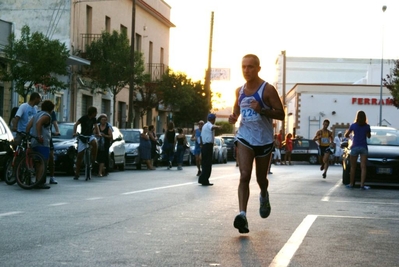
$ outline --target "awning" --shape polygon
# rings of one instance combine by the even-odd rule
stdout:
[[[90,65],[91,62],[90,61],[80,57],[71,55],[71,56],[68,57],[67,62],[68,65]]]

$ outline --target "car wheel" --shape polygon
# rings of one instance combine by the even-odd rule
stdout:
[[[318,162],[318,156],[316,155],[310,155],[309,159],[309,163],[312,164],[317,164]]]
[[[350,182],[350,167],[347,163],[345,167],[343,167],[342,179],[342,183],[345,185],[349,184]]]

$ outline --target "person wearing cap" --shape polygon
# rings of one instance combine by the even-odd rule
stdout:
[[[205,121],[201,120],[198,123],[198,128],[193,131],[191,138],[192,141],[195,141],[195,146],[194,153],[196,160],[196,164],[198,171],[196,176],[200,176],[201,174],[201,146],[200,141],[201,131]]]
[[[259,59],[256,55],[248,54],[243,57],[242,62],[242,72],[246,83],[242,86],[237,88],[235,92],[236,97],[233,112],[229,117],[229,123],[235,124],[241,115],[241,119],[236,138],[237,152],[237,156],[240,173],[240,178],[238,190],[239,214],[235,217],[233,225],[238,229],[239,233],[249,233],[247,218],[247,206],[250,194],[249,188],[254,160],[256,164],[256,174],[257,182],[260,188],[260,204],[259,213],[262,218],[266,218],[270,215],[271,209],[269,198],[268,189],[269,182],[267,178],[269,165],[272,153],[274,140],[273,141],[274,134],[273,119],[280,120],[284,120],[285,114],[283,106],[277,91],[274,86],[264,81],[258,76],[261,69]]]
[[[340,163],[340,157],[341,157],[343,152],[341,147],[342,137],[342,133],[343,132],[339,131],[334,139],[335,146],[334,163],[335,165],[339,165]]]
[[[204,186],[211,186],[214,185],[208,181],[210,177],[212,169],[212,160],[214,140],[215,135],[214,131],[216,128],[220,128],[220,126],[215,125],[216,115],[212,113],[208,115],[208,120],[202,128],[200,139],[201,151],[201,161],[202,171],[198,178],[198,182]]]

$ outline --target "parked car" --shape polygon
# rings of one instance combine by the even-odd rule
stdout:
[[[311,164],[317,164],[318,162],[318,157],[319,151],[317,143],[314,140],[310,139],[296,138],[298,139],[292,139],[293,143],[293,148],[291,156],[291,161],[307,161]],[[284,160],[285,152],[285,146],[284,144],[281,150],[281,159]]]
[[[11,161],[13,156],[13,150],[11,144],[13,140],[13,135],[10,129],[7,124],[0,115],[0,178],[4,180],[5,177],[8,164],[10,164]]]
[[[225,143],[224,144],[224,139],[220,137],[215,137],[214,144],[214,162],[221,163],[227,163],[227,147]]]
[[[225,144],[227,148],[227,160],[231,160],[234,161],[235,159],[235,146],[234,142],[235,140],[235,136],[232,134],[224,134],[220,136],[224,141]]]
[[[375,184],[399,184],[399,130],[391,127],[385,127],[371,126],[371,138],[367,139],[368,149],[368,153],[366,179],[366,183]],[[351,141],[347,142],[343,142],[341,146],[344,148],[343,163],[343,168],[342,181],[344,185],[349,184],[350,178],[350,170],[351,168],[349,155],[350,151]],[[359,182],[361,173],[360,166],[360,156],[357,161],[357,164],[355,176],[355,181]]]
[[[73,136],[73,132],[74,122],[61,122],[59,123],[60,135],[61,136],[53,137],[54,147],[54,156],[55,170],[65,172],[69,175],[73,175],[75,170],[75,165],[77,154],[77,142],[76,137]],[[110,147],[109,152],[109,164],[110,170],[108,171],[113,171],[117,166],[120,170],[124,170],[125,166],[125,150],[123,136],[120,132],[118,128],[113,126],[113,141]],[[80,130],[80,126],[79,124],[77,131],[78,133]]]
[[[183,163],[186,165],[190,165],[194,162],[193,161],[192,155],[190,151],[190,147],[188,146],[185,150],[183,156]],[[161,145],[160,152],[161,150],[161,155],[163,158],[162,147],[162,146],[164,138],[164,134],[160,135],[159,140]],[[174,166],[175,165],[177,164],[176,159],[177,158],[175,155],[173,162]],[[175,154],[177,149],[177,144],[175,148]],[[194,157],[194,161],[195,163],[195,159]],[[177,136],[177,133],[176,134]]]

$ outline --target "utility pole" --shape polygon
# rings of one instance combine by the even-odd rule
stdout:
[[[286,51],[284,50],[285,51],[281,51],[281,53],[283,56],[283,72],[282,89],[282,97],[283,107],[285,114],[287,114],[286,103]],[[282,124],[282,129],[284,137],[286,133],[285,130],[285,117]]]
[[[212,50],[213,34],[214,14],[214,13],[212,10],[211,17],[210,37],[209,49],[208,54],[208,67],[206,72],[205,83],[205,92],[207,96],[207,102],[209,106],[209,109],[211,109],[211,90],[210,86],[211,82],[211,66]]]
[[[130,63],[132,67],[133,72],[131,75],[129,83],[129,98],[128,117],[129,127],[133,129],[134,115],[135,117],[133,101],[134,93],[134,67],[135,37],[135,24],[136,4],[136,0],[132,0],[132,13],[131,34],[131,38],[130,59]]]

